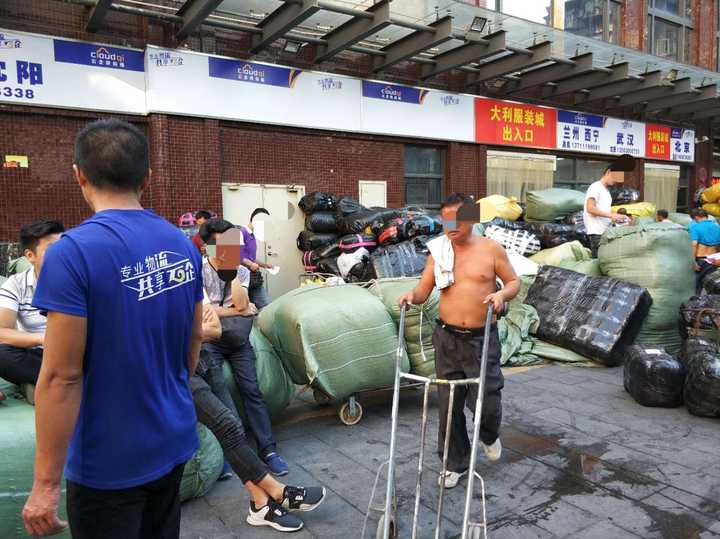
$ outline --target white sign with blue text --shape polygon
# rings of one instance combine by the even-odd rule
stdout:
[[[361,80],[287,67],[212,56],[196,53],[147,47],[148,83],[147,112],[159,112],[312,128],[348,131],[360,131],[360,102]]]
[[[5,103],[69,108],[139,114],[145,114],[145,88],[144,55],[142,51],[47,37],[0,29],[0,102]]]
[[[645,123],[571,111],[558,110],[557,125],[557,148],[561,150],[613,155],[629,154],[635,157],[645,157]]]

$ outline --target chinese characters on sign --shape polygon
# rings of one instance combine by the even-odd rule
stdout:
[[[476,141],[484,143],[543,148],[555,148],[556,113],[555,109],[524,104],[489,99],[477,98],[476,103]]]
[[[694,162],[695,131],[694,130],[682,128],[671,128],[670,141],[670,150],[671,152],[670,159],[675,161]]]
[[[670,160],[670,145],[671,129],[670,127],[654,124],[646,124],[646,157],[654,159]]]
[[[645,125],[641,123],[582,113],[558,110],[557,148],[564,150],[615,155],[628,154],[638,157],[645,157]]]
[[[183,255],[174,252],[162,251],[139,261],[125,265],[120,268],[121,281],[123,285],[137,293],[137,300],[142,301],[156,296],[177,287],[195,280],[196,276],[196,271],[191,261]]]

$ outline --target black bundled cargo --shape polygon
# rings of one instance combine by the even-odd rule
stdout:
[[[720,347],[717,341],[711,339],[707,339],[703,337],[697,337],[691,336],[683,341],[678,358],[687,371],[693,358],[698,357],[704,353],[718,354],[720,351]]]
[[[628,187],[619,186],[615,185],[608,188],[612,198],[612,205],[620,205],[636,203],[641,201],[640,192],[636,189]]]
[[[573,225],[561,223],[549,222],[531,222],[526,224],[526,230],[531,233],[537,236],[543,249],[553,248],[565,243],[573,241],[579,241],[584,245],[589,244],[584,226],[580,225]]]
[[[307,230],[318,233],[337,233],[338,225],[337,227],[336,215],[334,212],[326,211],[318,211],[306,216],[305,222],[305,226]]]
[[[709,294],[700,296],[694,296],[680,306],[679,328],[681,337],[686,340],[689,336],[699,337],[703,337],[714,340],[720,340],[720,295]]]
[[[636,345],[626,348],[623,378],[625,390],[641,405],[651,407],[676,407],[683,404],[683,391],[685,379],[685,369],[681,363],[663,350],[655,349],[646,349]]]
[[[314,191],[302,197],[298,204],[301,210],[307,215],[319,211],[334,211],[338,203],[338,199],[336,195],[332,193]]]
[[[356,200],[350,197],[343,197],[338,200],[336,207],[336,213],[338,222],[350,215],[357,212],[362,211],[367,211],[367,208],[363,206]]]
[[[336,241],[328,245],[303,253],[303,263],[307,271],[316,271],[319,261],[326,258],[333,258],[339,256],[341,253],[339,246],[339,241]]]
[[[564,221],[566,224],[580,226],[584,226],[584,213],[582,210],[565,217]]]
[[[684,398],[689,412],[694,415],[708,417],[720,417],[720,355],[716,352],[702,352],[691,358],[688,365],[684,391]]]
[[[652,298],[644,288],[612,278],[589,276],[558,267],[543,265],[540,270],[524,302],[537,310],[541,322],[536,334],[540,339],[571,350],[608,366],[615,366],[622,363],[624,348],[632,344],[652,303]]]
[[[336,275],[339,276],[340,274],[339,268],[338,266],[337,257],[327,257],[329,258],[324,258],[318,261],[315,271],[319,273]]]
[[[715,294],[720,295],[720,270],[715,270],[704,278],[703,283],[703,287],[705,291],[709,294]]]
[[[486,228],[490,226],[494,226],[508,230],[526,230],[528,223],[521,221],[510,221],[499,217],[495,217],[494,219],[483,224]]]
[[[296,244],[297,243],[297,248],[303,251],[310,251],[330,244],[334,242],[338,239],[338,235],[334,233],[316,233],[308,230],[304,230],[299,233]]]
[[[406,226],[409,221],[409,218],[397,218],[389,221],[379,232],[377,237],[379,245],[383,246],[400,243],[402,241],[409,239],[409,237],[406,232]],[[377,228],[373,227],[373,231]]]
[[[536,235],[526,230],[516,230],[506,229],[495,226],[489,226],[485,228],[484,235],[502,245],[507,251],[519,254],[525,256],[530,256],[537,253],[541,250],[541,245],[540,241]]]
[[[394,245],[378,248],[370,257],[371,262],[376,278],[415,277],[421,274],[425,266],[428,255],[427,243],[431,238],[424,236],[420,236]]]
[[[339,243],[339,247],[342,252],[353,252],[364,247],[371,251],[377,247],[378,241],[374,235],[362,234],[349,234],[351,235],[346,235],[340,238]]]
[[[438,216],[424,215],[412,215],[405,223],[404,235],[408,238],[419,236],[432,236],[440,234],[443,230],[441,218]]]
[[[393,219],[401,218],[402,214],[402,210],[387,208],[375,208],[357,211],[343,217],[338,220],[338,228],[342,234],[348,234],[361,233],[368,229],[377,221],[387,222]]]

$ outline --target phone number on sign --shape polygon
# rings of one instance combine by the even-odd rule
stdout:
[[[5,97],[13,98],[17,98],[34,99],[34,90],[30,89],[17,88],[7,87],[0,87],[0,96]]]

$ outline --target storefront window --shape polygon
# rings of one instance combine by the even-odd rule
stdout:
[[[438,208],[442,201],[443,163],[443,154],[442,149],[422,146],[405,146],[405,161],[406,205],[417,205],[430,208]]]
[[[650,0],[648,14],[648,27],[650,32],[649,47],[649,52],[663,58],[684,62],[690,62],[693,31],[693,22],[691,16],[691,2],[687,0]]]
[[[621,4],[615,1],[609,1],[609,12],[608,35],[607,40],[611,43],[618,44],[621,31]]]

